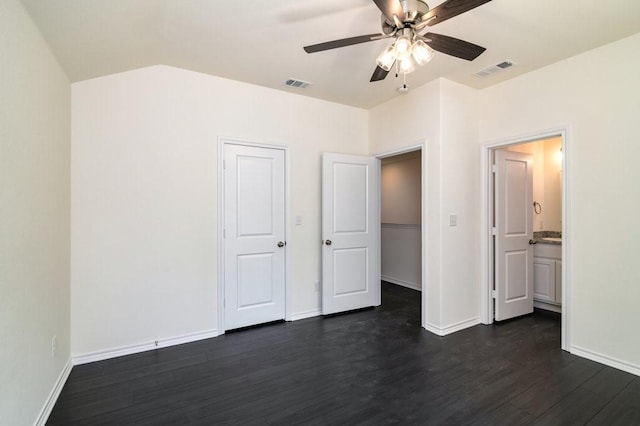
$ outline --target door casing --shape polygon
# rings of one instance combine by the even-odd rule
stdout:
[[[483,324],[493,324],[493,309],[492,286],[494,258],[492,231],[493,203],[492,178],[492,169],[493,151],[509,146],[532,142],[553,137],[560,137],[562,141],[562,240],[562,294],[561,349],[568,351],[570,347],[570,301],[572,260],[570,247],[572,239],[570,218],[571,198],[569,183],[571,178],[570,157],[571,149],[569,125],[542,131],[483,143],[481,151],[481,215],[480,234],[481,252],[481,320]]]
[[[226,137],[218,137],[217,164],[217,189],[218,239],[218,252],[217,295],[218,299],[217,330],[219,334],[224,334],[225,330],[224,281],[225,272],[224,267],[225,243],[224,234],[224,176],[224,169],[223,165],[225,145],[229,144],[271,149],[278,149],[284,151],[285,181],[285,230],[287,249],[285,253],[285,320],[291,320],[291,311],[292,253],[293,246],[292,242],[291,217],[290,156],[289,145],[275,144],[249,140]]]

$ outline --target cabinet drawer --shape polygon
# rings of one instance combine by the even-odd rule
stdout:
[[[544,244],[539,243],[534,246],[534,257],[541,257],[557,259],[561,259],[562,251],[562,246],[558,245]]]

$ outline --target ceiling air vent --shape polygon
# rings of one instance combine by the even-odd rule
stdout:
[[[307,82],[300,80],[290,78],[284,83],[288,86],[294,87],[297,88],[301,88],[303,89],[308,87],[312,85],[312,83]]]
[[[485,77],[500,71],[502,71],[516,65],[515,63],[509,60],[506,60],[499,63],[485,68],[475,73],[475,75],[481,77]]]

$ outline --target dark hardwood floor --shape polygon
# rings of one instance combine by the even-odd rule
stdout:
[[[420,328],[420,295],[415,291],[383,283],[383,307],[327,318],[316,318],[250,329],[202,341],[74,367],[48,422],[52,425],[73,424],[217,424],[311,424],[315,425],[342,424],[470,424],[474,425],[519,424],[566,425],[571,424],[618,425],[640,424],[640,378],[560,351],[560,318],[542,311],[499,325],[474,327],[446,337],[438,337]]]

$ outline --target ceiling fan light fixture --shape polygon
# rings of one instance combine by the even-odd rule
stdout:
[[[399,36],[394,44],[396,53],[399,60],[403,60],[411,56],[412,48],[412,44],[411,39],[407,36]]]
[[[391,69],[397,58],[397,54],[394,45],[389,45],[378,57],[376,61],[378,66],[386,71],[388,71]]]
[[[408,57],[404,59],[400,60],[399,59],[398,72],[401,74],[408,74],[414,71],[415,71],[415,66],[414,62],[411,57],[411,56]]]
[[[434,50],[421,40],[417,40],[412,47],[412,55],[416,63],[421,66],[429,62],[433,58],[434,54]]]

